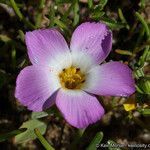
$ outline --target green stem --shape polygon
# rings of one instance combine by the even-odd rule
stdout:
[[[19,9],[15,1],[16,0],[10,0],[10,2],[16,14],[19,18],[19,19],[25,23],[26,25],[32,29],[35,29],[36,28],[31,22],[27,21]]]
[[[42,135],[38,129],[36,128],[35,127],[34,132],[39,140],[46,150],[55,150],[46,140]]]

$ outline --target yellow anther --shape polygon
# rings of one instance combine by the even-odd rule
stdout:
[[[59,75],[60,82],[63,88],[70,89],[80,89],[83,84],[85,81],[85,76],[80,70],[80,68],[78,68],[71,66],[73,67],[66,68],[65,67]]]

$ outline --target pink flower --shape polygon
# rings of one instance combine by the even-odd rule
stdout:
[[[77,128],[83,128],[99,120],[104,114],[104,109],[94,95],[124,96],[128,96],[135,91],[134,82],[132,78],[132,72],[128,66],[119,62],[111,62],[99,65],[99,64],[103,62],[110,52],[112,47],[112,35],[111,31],[107,29],[106,25],[102,23],[87,23],[80,24],[74,32],[71,39],[70,49],[62,35],[56,29],[45,29],[35,30],[31,32],[27,32],[25,38],[29,57],[32,65],[25,68],[21,71],[17,78],[15,95],[18,100],[29,109],[35,111],[41,111],[47,109],[55,103],[58,108],[61,112],[68,123]]]

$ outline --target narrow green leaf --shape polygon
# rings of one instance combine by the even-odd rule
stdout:
[[[93,6],[93,0],[88,0],[88,4],[89,8],[92,8]]]
[[[20,128],[26,128],[28,129],[24,132],[15,136],[15,142],[17,143],[21,143],[26,141],[31,140],[36,138],[36,136],[34,132],[34,129],[37,128],[40,130],[41,134],[44,134],[46,130],[46,126],[47,127],[45,123],[41,121],[34,119],[32,120],[30,120],[23,123]]]
[[[137,86],[142,90],[144,94],[149,94],[150,96],[150,79],[147,77],[141,77],[138,81]]]
[[[35,24],[36,28],[40,28],[41,24],[42,14],[43,13],[39,12],[36,14],[35,20]]]
[[[79,5],[78,0],[76,0],[76,3],[74,5],[74,17],[73,26],[76,26],[79,22]]]
[[[15,1],[14,0],[10,0],[10,2],[15,12],[21,21],[23,18],[23,16],[18,7]]]
[[[104,10],[103,9],[107,3],[109,1],[107,0],[100,0],[99,2],[100,10]]]
[[[108,150],[122,150],[119,148],[119,144],[118,144],[115,142],[111,140],[108,140],[107,144],[108,142]],[[122,145],[120,145],[120,146],[121,146]]]
[[[45,5],[46,0],[40,0],[39,9],[43,9]]]
[[[45,117],[49,115],[55,115],[57,117],[62,118],[62,116],[58,110],[55,106],[52,106],[52,107],[46,110],[47,111],[37,112],[32,112],[31,117],[33,119],[37,119]]]
[[[16,3],[15,0],[10,0],[11,5],[14,10],[16,14],[19,18],[19,19],[25,23],[28,27],[32,29],[36,29],[36,27],[29,21],[25,19],[25,18],[19,9],[19,8]]]
[[[22,30],[18,30],[19,36],[22,42],[25,42],[25,36],[23,31]]]
[[[146,108],[144,109],[138,109],[138,110],[142,115],[146,116],[150,116],[150,109]]]
[[[73,11],[75,3],[77,2],[75,1],[73,1],[68,9],[64,14],[62,18],[62,20],[66,20],[69,15],[71,11]]]
[[[36,14],[35,21],[35,25],[38,29],[39,28],[41,27],[42,15],[42,11],[45,5],[46,0],[40,0],[39,2],[39,6],[37,11]]]
[[[0,3],[7,4],[9,7],[11,5],[9,1],[10,0],[1,0]]]
[[[133,54],[133,53],[127,50],[116,49],[115,52],[122,55],[127,55],[132,56]]]
[[[99,145],[103,138],[103,133],[102,132],[98,132],[94,138],[93,139],[89,146],[88,146],[86,150],[96,150],[97,149],[96,146],[98,143]]]
[[[99,11],[95,10],[91,15],[91,18],[94,19],[99,20],[103,15],[104,17],[105,12],[101,11]]]
[[[6,35],[0,34],[0,40],[4,42],[10,42],[12,39]]]
[[[140,5],[142,9],[144,9],[146,4],[145,5],[145,0],[140,0]]]
[[[0,142],[2,142],[18,134],[20,134],[25,131],[27,130],[24,128],[22,128],[20,129],[9,132],[5,134],[0,135]]]
[[[40,112],[32,112],[31,117],[32,119],[36,119],[41,118],[48,116],[48,113],[44,111]]]
[[[56,18],[55,17],[54,23],[60,28],[64,30],[68,30],[67,25],[63,22],[60,20]]]
[[[119,16],[123,24],[124,22],[126,24],[126,28],[129,29],[130,29],[130,26],[128,25],[126,20],[121,9],[119,7],[118,12]]]
[[[50,22],[49,27],[53,27],[55,23],[54,24],[55,15],[55,11],[54,6],[55,5],[51,4],[50,9],[49,18]]]
[[[141,94],[143,94],[143,91],[136,85],[135,84],[136,91]],[[138,95],[138,94],[137,93],[137,95]]]
[[[73,1],[67,0],[56,0],[56,4],[60,4],[67,3],[71,3]]]
[[[12,6],[10,2],[10,0],[0,0],[0,3],[5,4],[9,6]],[[18,7],[19,8],[24,7],[24,4],[22,3],[16,3]]]
[[[144,19],[142,15],[137,12],[136,11],[135,15],[137,18],[142,24],[145,29],[148,40],[150,39],[150,31],[149,27],[147,23]]]
[[[100,18],[102,19],[102,22],[106,23],[109,27],[113,29],[118,29],[123,28],[127,25],[126,24],[112,20],[112,19],[105,17]]]
[[[136,12],[135,15],[139,21],[140,21],[143,26],[143,27],[145,30],[147,38],[147,40],[150,40],[150,29],[147,22],[146,21],[140,13]],[[139,63],[140,66],[143,67],[145,62],[148,58],[149,54],[150,46],[146,46],[146,47],[143,54],[140,58]]]
[[[138,79],[145,76],[144,73],[143,68],[139,68],[141,69],[138,69],[134,71],[134,76]]]
[[[145,29],[141,27],[139,30],[139,32],[136,43],[135,44],[133,51],[134,54],[135,52],[135,54],[142,50],[147,46],[148,46],[146,41],[145,43],[141,45],[145,32]]]
[[[11,53],[12,63],[12,67],[15,71],[16,65],[16,50],[13,46]]]

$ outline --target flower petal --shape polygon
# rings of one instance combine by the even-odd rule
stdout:
[[[50,68],[45,67],[33,66],[28,66],[21,71],[17,78],[16,85],[15,97],[24,105],[28,107],[28,109],[35,111],[42,111],[44,103],[48,100],[50,100],[50,96],[60,87],[59,81],[58,81],[57,77]],[[53,104],[53,100],[51,103],[49,101],[49,105],[50,106],[45,106],[45,110],[48,107],[50,107],[51,104]]]
[[[71,59],[72,57],[72,66],[74,66],[81,69],[82,72],[85,73],[94,66],[96,65],[92,58],[87,54],[86,53],[73,51],[72,53],[71,51],[71,57],[72,55]]]
[[[110,63],[103,64],[94,68],[90,70],[87,76],[87,79],[83,88],[84,88],[85,91],[95,94],[100,95],[120,96],[128,96],[132,94],[135,90],[134,83],[134,81],[132,77],[132,72],[130,68],[126,65],[119,62],[108,62]]]
[[[79,52],[81,51],[91,56],[97,64],[101,63],[108,55],[111,50],[112,46],[112,35],[111,31],[108,30],[105,24],[101,23],[92,23],[86,22],[77,27],[77,28],[74,32],[72,36],[71,43],[71,51],[75,51]]]
[[[64,38],[63,37],[57,30],[53,29],[38,29],[40,30],[35,30],[31,32],[27,32],[25,36],[25,39],[28,50],[28,54],[31,62],[33,63],[31,64],[42,64],[50,66],[52,60],[56,60],[56,62],[60,60],[59,54],[60,56],[64,55],[64,57],[68,57],[69,54],[68,53],[70,53],[69,50],[68,46]],[[67,56],[66,53],[68,54]]]
[[[73,90],[65,90],[61,89],[58,93],[56,97],[56,104],[64,116],[67,121],[73,126],[79,128],[84,128],[88,126],[90,124],[94,123],[100,119],[103,115],[104,114],[104,110],[103,108],[98,101],[95,96],[90,95],[83,91]]]

